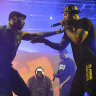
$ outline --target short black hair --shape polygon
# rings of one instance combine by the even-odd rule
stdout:
[[[16,11],[12,11],[9,15],[9,20],[15,16],[20,17],[24,17],[25,20],[26,17],[27,16],[21,13]]]

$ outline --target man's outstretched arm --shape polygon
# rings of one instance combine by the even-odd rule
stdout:
[[[31,40],[37,38],[41,38],[48,37],[54,35],[59,34],[63,32],[64,31],[60,29],[56,31],[52,31],[50,32],[51,31],[45,32],[33,32],[35,33],[31,32],[33,33],[27,33],[29,32],[22,31],[22,39],[25,40]]]
[[[70,41],[65,32],[63,39],[62,37],[62,39],[60,43],[55,43],[43,38],[34,39],[33,38],[32,43],[43,43],[48,46],[56,50],[60,51],[66,48]]]
[[[71,26],[70,26],[66,29],[65,33],[66,32],[68,36],[75,44],[79,43],[83,43],[87,37],[88,33],[89,32],[81,28],[79,28],[76,30],[74,30],[75,28]]]

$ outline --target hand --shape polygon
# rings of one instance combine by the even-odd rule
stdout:
[[[62,26],[65,25],[65,20],[64,19],[60,21],[60,23]]]
[[[57,33],[63,33],[64,32],[64,28],[62,29],[57,30]]]
[[[46,39],[42,38],[38,37],[40,38],[35,38],[31,40],[31,43],[44,43],[44,40]]]
[[[65,21],[64,19],[60,21],[60,23],[62,26],[67,25],[67,21]]]
[[[59,88],[60,91],[62,89],[62,85],[60,85]]]

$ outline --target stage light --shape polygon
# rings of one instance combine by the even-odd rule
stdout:
[[[53,19],[53,17],[50,17],[50,19]]]
[[[89,95],[86,91],[84,95],[85,96],[89,96]]]

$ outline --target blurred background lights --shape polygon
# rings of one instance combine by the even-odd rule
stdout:
[[[50,19],[53,19],[53,17],[50,17]]]

